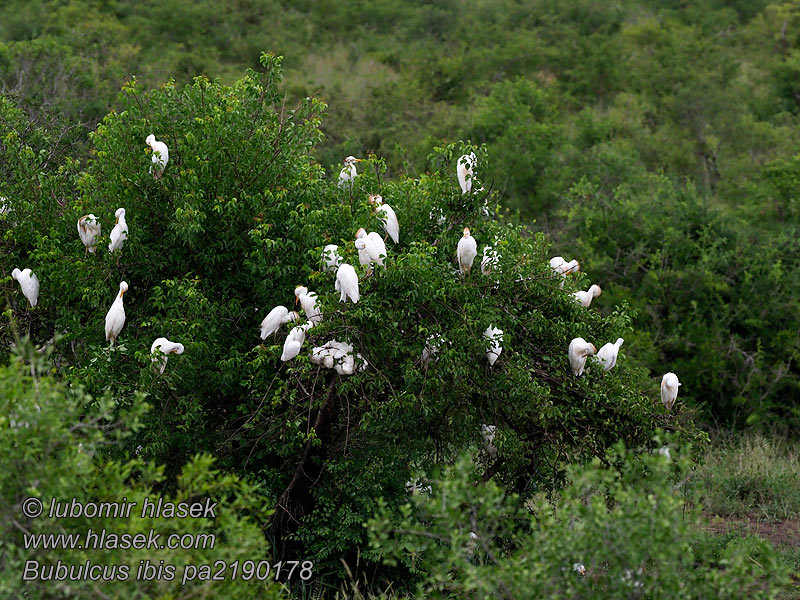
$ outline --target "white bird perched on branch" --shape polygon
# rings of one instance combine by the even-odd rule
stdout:
[[[371,232],[367,234],[364,228],[360,228],[357,232],[354,244],[358,251],[360,264],[364,265],[368,265],[368,273],[372,272],[371,263],[376,263],[380,266],[384,266],[383,259],[387,254],[386,247],[384,242],[380,235],[375,232]]]
[[[575,259],[571,261],[566,261],[562,256],[557,256],[550,259],[550,266],[557,275],[561,275],[562,279],[560,285],[563,288],[567,275],[573,274],[580,271],[580,263]]]
[[[374,206],[379,219],[383,222],[384,229],[387,235],[392,239],[395,244],[399,243],[399,223],[395,212],[390,205],[383,203],[382,196],[378,195],[369,195],[369,202]]]
[[[483,257],[481,263],[481,272],[487,276],[491,274],[494,269],[496,269],[499,264],[500,257],[499,253],[490,246],[484,246]]]
[[[594,345],[585,341],[584,339],[579,337],[572,340],[569,345],[568,354],[570,365],[575,376],[578,377],[583,374],[587,357],[596,353],[596,349]]]
[[[309,292],[307,288],[303,286],[299,286],[295,288],[296,305],[299,302],[306,316],[311,323],[316,324],[322,320],[322,314],[318,302],[317,295],[313,292]]]
[[[427,338],[425,346],[422,353],[421,360],[422,365],[425,369],[433,359],[434,361],[441,347],[445,342],[445,338],[440,334],[432,334]]]
[[[482,424],[481,429],[481,434],[484,448],[490,458],[495,458],[498,452],[497,448],[493,444],[496,433],[496,426],[492,425]]]
[[[284,343],[281,357],[281,361],[288,361],[296,357],[299,353],[305,340],[305,337],[308,330],[314,326],[313,322],[309,321],[299,326],[292,328]]]
[[[624,342],[624,338],[618,338],[615,343],[607,343],[598,350],[596,356],[596,360],[602,364],[604,371],[608,371],[614,367],[617,361],[619,351],[621,346]]]
[[[157,141],[154,135],[150,134],[146,139],[146,142],[152,151],[152,164],[150,168],[150,173],[157,179],[161,178],[169,159],[169,154],[167,145],[163,142]]]
[[[128,228],[126,221],[126,212],[124,208],[118,208],[115,214],[116,222],[110,234],[109,252],[113,253],[115,250],[120,249],[127,238]]]
[[[346,302],[348,296],[353,303],[358,303],[360,298],[358,276],[354,268],[347,263],[343,263],[338,267],[335,284],[335,290],[340,293],[340,302]]]
[[[125,323],[126,318],[123,301],[123,295],[128,289],[128,284],[123,280],[119,285],[119,291],[106,316],[105,321],[105,332],[106,338],[113,345],[121,331]]]
[[[668,410],[671,410],[676,400],[678,393],[678,387],[682,385],[679,381],[677,375],[671,372],[667,372],[662,378],[661,385],[661,398],[662,402]]]
[[[477,255],[477,241],[471,236],[469,228],[464,228],[462,237],[459,241],[457,248],[457,256],[459,268],[462,275],[467,274],[470,270],[474,260]]]
[[[166,338],[160,337],[155,340],[151,346],[150,354],[153,355],[151,359],[155,368],[159,369],[159,374],[163,374],[168,360],[168,355],[175,354],[179,355],[184,353],[184,344],[172,342]],[[161,356],[155,353],[160,350]]]
[[[334,244],[330,244],[325,246],[322,253],[322,257],[324,264],[324,270],[327,272],[332,272],[336,270],[342,258],[338,251],[338,246]]]
[[[78,221],[77,226],[79,236],[87,251],[94,254],[96,250],[96,241],[101,233],[101,226],[94,214],[83,215]]]
[[[40,286],[37,276],[28,268],[22,270],[15,268],[12,272],[12,279],[16,280],[20,285],[23,294],[29,302],[31,307],[35,307],[37,305]]]
[[[310,359],[312,363],[324,366],[329,369],[334,367],[336,360],[342,357],[349,352],[352,352],[352,346],[344,342],[340,342],[336,340],[330,340],[322,346],[313,348]]]
[[[472,184],[473,168],[476,162],[476,157],[474,152],[467,155],[463,155],[458,159],[457,166],[457,178],[463,194],[466,194],[470,192],[472,188]]]
[[[578,291],[573,293],[573,295],[582,306],[588,308],[591,304],[593,299],[602,294],[602,290],[598,284],[594,284],[586,291]]]
[[[338,188],[352,187],[354,180],[357,176],[356,163],[362,160],[351,156],[347,156],[344,160],[344,167],[341,169],[338,180]]]
[[[299,314],[294,311],[289,311],[285,306],[279,305],[272,309],[262,321],[260,325],[261,331],[260,336],[262,340],[275,333],[286,323],[299,320]]]
[[[500,355],[502,350],[503,331],[490,325],[484,332],[484,337],[491,341],[491,345],[489,349],[486,353],[486,357],[490,365],[493,366]]]

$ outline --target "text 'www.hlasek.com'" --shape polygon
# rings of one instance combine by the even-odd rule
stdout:
[[[82,502],[74,498],[67,500],[52,498],[47,506],[38,498],[30,497],[21,504],[21,513],[30,519],[47,518],[56,531],[25,532],[24,548],[33,554],[51,551],[78,551],[91,557],[76,563],[59,559],[54,562],[31,558],[26,561],[21,575],[24,581],[180,581],[182,586],[193,582],[290,580],[296,577],[306,582],[313,576],[313,562],[292,560],[273,562],[259,559],[247,560],[217,560],[187,564],[176,564],[157,556],[160,551],[212,551],[218,542],[216,533],[208,531],[181,532],[174,531],[183,520],[192,519],[199,524],[214,524],[218,503],[209,498],[193,502],[172,502],[157,498],[146,498],[141,502],[132,502],[125,498],[118,502]],[[107,559],[96,562],[91,558],[92,550],[104,556],[120,555],[120,551],[153,551],[152,558],[139,558],[131,564],[117,563]],[[59,525],[61,519],[88,524],[85,530],[67,534]],[[119,520],[121,530],[113,531],[106,527],[91,527],[92,520],[105,524],[109,520]],[[132,519],[139,520],[134,532],[130,531]],[[149,529],[146,523],[155,525]]]

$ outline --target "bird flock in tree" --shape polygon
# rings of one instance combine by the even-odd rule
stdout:
[[[374,264],[384,269],[387,255],[386,238],[399,245],[400,228],[396,211],[378,195],[370,195],[368,201],[383,224],[385,236],[359,228],[353,242],[361,265],[366,266],[366,277],[372,274]],[[299,303],[307,322],[292,327],[285,339],[280,359],[285,362],[297,357],[301,351],[308,331],[323,319],[317,296],[303,285],[295,288],[295,304]],[[321,346],[312,348],[311,363],[334,369],[341,375],[349,375],[367,368],[367,362],[349,343],[331,340]],[[620,338],[598,349],[591,343],[579,337],[571,340],[567,352],[570,368],[576,377],[583,375],[588,357],[593,357],[607,373],[616,365],[619,352],[624,340]],[[337,245],[329,244],[323,248],[322,261],[324,271],[336,272],[335,289],[340,295],[340,302],[358,303],[360,299],[358,274],[352,265],[344,262]],[[123,299],[129,285],[123,280],[105,319],[105,339],[113,345],[121,333],[126,320]],[[275,306],[260,324],[260,336],[262,340],[277,334],[285,324],[300,321],[300,314],[283,306]],[[457,245],[456,257],[459,272],[463,277],[469,273],[477,256],[478,244],[466,226]],[[101,225],[94,213],[80,217],[77,223],[78,233],[87,253],[95,254],[97,241],[101,234]],[[156,180],[161,178],[170,159],[167,145],[151,134],[145,139],[152,152],[150,172]],[[169,354],[184,354],[184,345],[159,337],[152,343],[151,352],[154,367],[163,374]],[[28,268],[22,270],[15,268],[12,272],[31,308],[37,305],[40,286],[37,276]],[[474,152],[460,157],[457,162],[456,175],[463,195],[472,193],[473,175],[477,160]],[[115,224],[110,234],[109,252],[113,253],[121,249],[128,236],[125,208],[118,208],[115,213]],[[491,323],[482,334],[488,342],[487,361],[492,368],[502,352],[503,331]],[[661,400],[667,409],[671,410],[676,400],[680,383],[674,372],[664,374],[661,383]],[[348,155],[339,174],[338,187],[351,190],[358,174],[356,164],[362,160]],[[567,276],[580,271],[580,262],[556,256],[549,261],[554,274],[561,276],[562,289]],[[428,337],[420,362],[425,368],[435,359],[446,338],[438,334]],[[488,276],[499,264],[500,255],[493,245],[485,245],[480,266],[481,273]],[[599,285],[593,284],[588,290],[573,292],[574,299],[586,308],[603,292]],[[483,425],[484,446],[494,448],[495,425]],[[440,223],[444,222],[444,214],[439,208],[430,212],[430,218]],[[1,213],[10,212],[3,199]],[[483,214],[488,216],[488,206],[484,203]]]

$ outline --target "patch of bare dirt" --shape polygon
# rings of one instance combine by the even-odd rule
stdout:
[[[744,534],[754,534],[768,540],[774,545],[796,548],[800,547],[800,518],[787,519],[783,521],[769,522],[755,515],[750,515],[746,517],[723,517],[711,515],[707,515],[709,522],[705,529],[712,533],[722,534],[732,532]]]

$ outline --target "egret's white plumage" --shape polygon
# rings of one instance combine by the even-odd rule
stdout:
[[[374,262],[380,266],[384,266],[383,260],[387,254],[386,247],[384,242],[380,235],[375,232],[368,233],[361,227],[357,232],[354,244],[358,251],[360,264],[367,265]]]
[[[295,290],[296,303],[299,302],[308,320],[314,324],[316,324],[322,320],[322,314],[318,302],[317,295],[313,292],[309,292],[307,288],[303,286],[298,286]]]
[[[150,134],[146,139],[146,142],[152,151],[152,164],[150,168],[150,173],[153,174],[156,179],[160,178],[164,171],[169,159],[169,154],[167,145],[163,142],[157,141],[154,135]]]
[[[101,226],[94,214],[89,214],[81,217],[78,221],[77,228],[81,240],[89,253],[95,253],[96,249],[96,241],[101,233]]]
[[[494,269],[498,268],[500,257],[499,253],[490,246],[484,246],[483,255],[481,262],[481,272],[485,275],[490,275]]]
[[[395,212],[391,206],[383,202],[381,195],[373,195],[369,197],[369,202],[376,207],[376,212],[379,218],[383,223],[384,229],[387,235],[392,239],[395,244],[399,243],[399,223]]]
[[[468,273],[472,266],[474,260],[477,255],[477,242],[470,234],[469,228],[465,228],[463,231],[463,235],[458,244],[457,249],[457,257],[460,271],[462,275]]]
[[[498,450],[493,444],[496,433],[496,426],[484,424],[481,427],[481,434],[484,448],[490,458],[495,458],[497,454]]]
[[[602,291],[599,285],[594,284],[586,291],[576,291],[573,295],[580,304],[584,307],[588,308],[591,304],[593,299],[601,295]]]
[[[112,305],[107,314],[105,320],[105,331],[106,339],[113,344],[115,342],[123,327],[126,319],[123,301],[123,295],[128,289],[128,284],[123,280],[119,285],[119,290]]]
[[[570,365],[575,376],[580,376],[583,374],[587,357],[596,353],[596,349],[594,345],[585,341],[584,339],[579,337],[572,340],[569,345],[568,354]]]
[[[472,188],[472,184],[473,168],[476,162],[476,157],[474,153],[470,153],[469,155],[463,155],[458,159],[457,166],[457,178],[463,194],[469,193]]]
[[[15,268],[12,272],[12,279],[16,280],[20,285],[23,294],[29,302],[31,307],[35,307],[37,305],[40,286],[37,276],[28,268],[22,270]]]
[[[615,343],[607,343],[598,350],[595,359],[601,363],[605,371],[608,371],[613,368],[616,364],[620,347],[624,342],[624,338],[618,338]]]
[[[486,353],[486,357],[491,367],[499,357],[502,351],[503,331],[490,325],[484,332],[484,337],[491,341],[491,345],[489,349]]]
[[[661,398],[662,402],[668,410],[671,410],[676,400],[678,393],[678,389],[682,384],[680,383],[676,374],[668,371],[662,378],[661,385]]]
[[[121,248],[124,242],[127,238],[128,228],[126,221],[126,212],[124,208],[118,208],[116,212],[115,211],[116,222],[110,234],[109,252],[113,253],[116,250]]]
[[[260,336],[262,340],[275,333],[279,330],[281,326],[289,322],[299,320],[299,314],[294,311],[289,311],[285,306],[279,305],[272,309],[262,321],[260,326],[261,330]]]
[[[334,244],[329,244],[324,247],[322,257],[324,264],[324,270],[328,272],[335,272],[342,258],[338,251],[338,246]]]
[[[338,184],[340,188],[347,188],[351,187],[357,175],[356,164],[357,162],[361,162],[361,159],[356,158],[353,156],[349,156],[344,159],[344,166],[341,170],[339,175]]]
[[[354,304],[360,300],[358,277],[354,268],[346,263],[342,263],[339,267],[337,271],[335,286],[335,290],[340,293],[340,302],[346,302],[348,297]]]
[[[308,330],[314,326],[313,322],[309,321],[299,326],[292,328],[284,343],[281,360],[285,362],[295,358],[299,353],[305,340],[305,337]]]
[[[566,276],[580,271],[580,263],[575,259],[571,261],[566,261],[562,256],[557,256],[550,259],[550,265],[554,272],[562,277],[560,285],[563,288]]]
[[[184,345],[180,343],[170,342],[167,338],[159,337],[152,344],[150,354],[154,356],[150,359],[162,375],[168,361],[168,355],[175,354],[179,355],[184,353]],[[160,351],[160,355],[156,354],[156,350]]]

